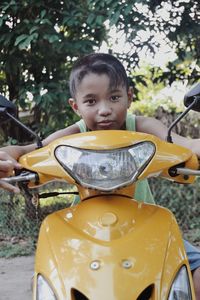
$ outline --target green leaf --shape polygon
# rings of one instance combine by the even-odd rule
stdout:
[[[40,15],[42,19],[43,19],[46,14],[46,10],[42,10]]]
[[[49,19],[45,18],[45,19],[40,20],[40,24],[45,24],[52,25],[52,23]]]
[[[127,5],[124,10],[125,14],[125,15],[129,15],[129,13],[130,13],[132,9],[132,5]]]
[[[28,39],[26,38],[30,36],[26,34],[21,34],[23,35],[18,36],[15,41],[14,45],[16,46],[20,43],[26,39]]]
[[[30,35],[31,34],[36,31],[38,30],[39,26],[33,26],[29,31]]]
[[[58,39],[60,39],[58,35],[52,34],[54,35],[46,34],[44,35],[44,39],[45,39],[49,41],[49,43],[54,43],[55,42],[60,40]]]
[[[98,15],[96,19],[96,24],[98,25],[102,25],[103,21],[104,21],[104,17],[100,15]]]
[[[18,37],[15,42],[15,46],[19,45],[18,46],[20,50],[21,49],[22,50],[27,48],[33,40],[37,39],[38,35],[38,33],[33,33],[32,35],[28,35],[24,34]]]
[[[5,18],[6,20],[6,15],[2,16],[0,18],[0,28],[3,24]]]
[[[90,14],[87,19],[87,21],[88,25],[92,25],[92,24],[94,21],[96,17],[94,14]]]
[[[121,12],[119,11],[117,11],[112,17],[110,21],[110,25],[113,26],[111,25],[116,25],[119,19],[120,15]]]
[[[49,38],[49,42],[51,43],[59,41],[60,38],[56,35],[51,35]]]
[[[10,7],[10,3],[6,5],[2,8],[2,11],[5,11]]]
[[[34,35],[29,36],[28,37],[28,38],[23,41],[25,42],[19,43],[19,49],[21,50],[25,50],[23,49],[29,48],[27,47],[31,45],[30,44],[34,37],[33,36]]]
[[[30,44],[30,38],[27,38],[25,41],[19,44],[19,49],[21,50],[25,50]]]

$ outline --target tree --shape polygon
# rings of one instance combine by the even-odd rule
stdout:
[[[33,115],[33,123],[34,129],[42,131],[43,136],[55,129],[71,123],[73,119],[71,111],[67,105],[67,100],[69,95],[68,88],[68,77],[71,66],[74,60],[81,55],[93,51],[94,47],[98,47],[103,39],[105,34],[105,28],[99,18],[95,19],[91,18],[90,9],[86,0],[80,1],[52,1],[24,1],[11,0],[13,1],[2,1],[0,5],[0,56],[1,60],[0,71],[0,87],[2,92],[9,97],[10,100],[15,102],[21,110],[30,110]],[[4,126],[4,131],[5,137],[9,135],[11,130]],[[25,138],[20,133],[21,141]]]
[[[138,66],[140,61],[140,52],[145,51],[147,56],[152,55],[159,51],[159,41],[157,38],[160,34],[165,41],[176,53],[177,59],[168,63],[165,70],[161,72],[152,67],[152,79],[156,82],[160,81],[171,84],[174,80],[186,80],[190,82],[196,82],[200,77],[199,67],[200,59],[200,36],[199,38],[200,2],[197,0],[167,0],[169,1],[157,0],[146,1],[138,0],[121,1],[109,0],[89,0],[94,4],[96,14],[103,11],[109,21],[109,26],[115,25],[118,31],[126,35],[127,44],[130,44],[130,51],[127,53],[115,53],[118,57],[127,62],[130,71],[136,66]]]

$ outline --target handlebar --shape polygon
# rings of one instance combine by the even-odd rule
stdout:
[[[39,179],[38,174],[34,173],[26,172],[24,172],[19,175],[5,178],[1,178],[0,180],[12,184],[18,182],[35,182],[33,183],[39,182]],[[173,177],[178,175],[199,176],[200,176],[200,170],[196,170],[187,168],[183,168],[177,167],[178,168],[173,168]]]
[[[1,180],[12,184],[18,182],[37,182],[38,180],[38,175],[35,173],[24,172],[19,175],[5,178],[1,178]]]
[[[178,175],[189,175],[196,176],[200,176],[200,170],[197,170],[185,168],[177,168],[175,169]]]

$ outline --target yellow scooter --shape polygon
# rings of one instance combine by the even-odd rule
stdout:
[[[33,188],[53,180],[64,180],[69,183],[77,186],[81,202],[76,205],[56,212],[46,217],[41,226],[36,253],[33,292],[33,300],[154,300],[195,299],[190,269],[184,248],[181,234],[174,216],[170,211],[162,207],[138,202],[133,199],[136,182],[149,177],[164,177],[176,182],[188,184],[194,182],[195,177],[200,175],[198,159],[190,150],[159,139],[152,135],[123,131],[97,131],[77,134],[61,138],[44,147],[38,149],[21,157],[20,161],[26,172],[11,178],[4,179],[10,182],[15,181],[29,182],[29,187]],[[188,112],[193,106],[197,111],[200,107],[196,95],[188,98]],[[169,131],[168,139],[172,138]]]

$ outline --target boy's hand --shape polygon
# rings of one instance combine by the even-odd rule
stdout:
[[[14,169],[21,169],[21,165],[14,159],[9,155],[6,152],[0,151],[0,178],[8,177],[12,175],[13,175]],[[11,192],[18,193],[20,192],[19,188],[7,183],[0,179],[0,188],[2,188],[6,190]]]

